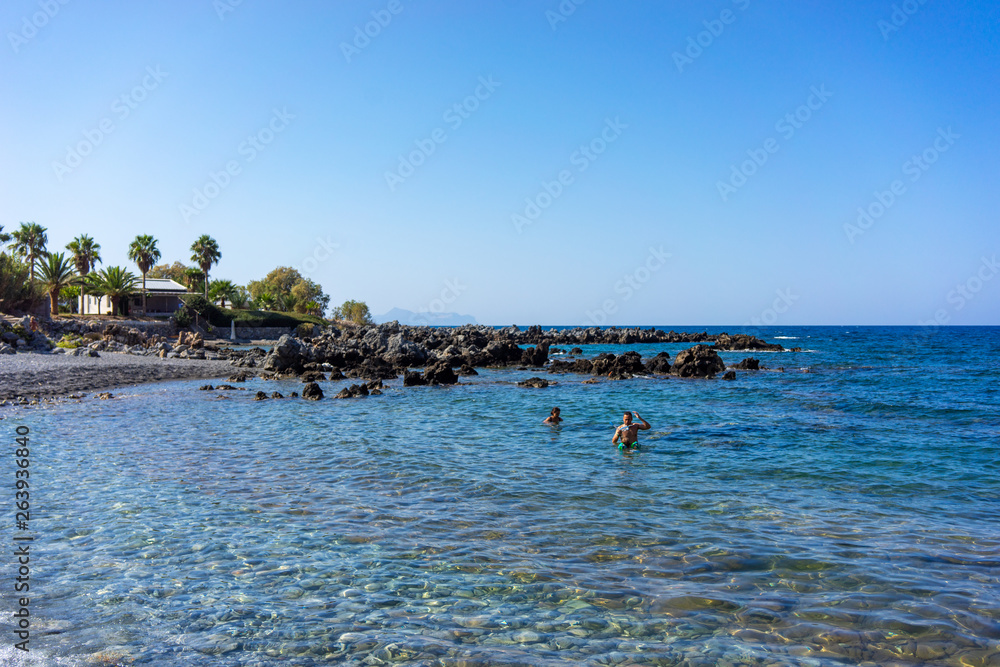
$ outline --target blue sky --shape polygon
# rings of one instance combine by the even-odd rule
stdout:
[[[102,246],[105,265],[127,264],[127,246],[137,233],[156,236],[165,261],[189,261],[191,242],[205,232],[218,240],[224,257],[212,275],[242,283],[289,264],[323,285],[334,301],[364,299],[376,315],[395,307],[466,312],[484,323],[724,325],[760,324],[1000,324],[998,105],[1000,5],[988,2],[868,2],[771,4],[750,0],[672,3],[553,0],[302,2],[183,0],[155,3],[9,0],[1,5],[0,222],[7,232],[27,220],[48,227],[51,248],[89,232]]]

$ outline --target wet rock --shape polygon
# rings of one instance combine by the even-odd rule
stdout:
[[[669,374],[671,366],[669,353],[661,352],[645,363],[645,368],[647,372],[655,374]]]
[[[321,381],[325,381],[327,376],[322,372],[313,370],[309,370],[304,372],[300,377],[301,381],[304,383]]]
[[[199,390],[208,391],[214,390],[214,389],[213,385],[209,384],[208,385],[204,385],[200,387],[199,386]]]
[[[533,377],[526,380],[517,383],[518,386],[524,387],[541,388],[545,388],[549,386],[549,381],[537,377]]]
[[[290,393],[290,398],[297,398],[299,397],[299,393],[295,391],[294,391]]]
[[[216,387],[216,390],[230,391],[237,390],[237,388],[231,385],[227,384],[223,384]]]
[[[338,399],[358,398],[369,395],[369,389],[364,385],[359,385],[355,384],[343,389],[334,396]]]
[[[311,382],[304,387],[302,393],[302,398],[309,400],[321,400],[324,396],[323,391],[317,383]]]
[[[458,372],[458,376],[474,376],[479,374],[469,363],[463,363]]]
[[[539,367],[544,366],[548,359],[549,344],[545,343],[534,347],[530,347],[523,351],[521,356],[520,363],[526,366]]]
[[[109,400],[114,398],[114,395],[108,392],[105,392],[98,394],[97,397],[100,400]]]
[[[261,391],[257,391],[254,400],[257,401],[267,400],[268,396],[265,392]]]
[[[281,399],[285,397],[279,392],[275,391],[269,396],[273,399]]]
[[[449,365],[443,362],[438,362],[424,369],[423,378],[426,383],[435,385],[442,384],[456,384],[458,381],[458,377]]]
[[[755,371],[760,370],[760,363],[758,359],[754,358],[745,358],[737,364],[731,367],[740,370],[753,370]]]
[[[229,376],[228,381],[242,383],[249,379],[256,377],[256,374],[246,371],[241,371],[236,373]]]
[[[403,385],[404,387],[413,386],[419,386],[426,385],[427,383],[420,372],[416,371],[408,371],[404,373]]]
[[[725,364],[714,349],[704,345],[699,345],[682,351],[677,354],[670,372],[675,376],[687,378],[710,378],[725,370]]]
[[[583,354],[583,350],[581,348],[577,347],[573,347],[573,348],[569,350],[569,354],[572,355],[579,355]]]
[[[735,371],[730,370],[725,372],[722,379],[726,381],[732,381],[736,380],[736,375]]]
[[[768,343],[753,336],[742,334],[730,335],[726,333],[722,333],[717,336],[713,346],[715,349],[732,351],[737,350],[756,350],[779,351],[784,350],[783,345]]]

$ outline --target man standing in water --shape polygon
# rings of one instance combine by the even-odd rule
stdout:
[[[634,413],[635,418],[639,420],[642,424],[635,424],[632,420],[633,412],[625,412],[623,418],[623,424],[617,428],[612,439],[612,444],[618,444],[620,449],[624,449],[638,446],[637,435],[638,430],[649,430],[651,427],[649,423],[641,417],[638,413]]]

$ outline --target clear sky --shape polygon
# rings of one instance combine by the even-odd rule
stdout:
[[[925,0],[768,3],[752,0],[693,2],[558,0],[172,1],[5,0],[0,6],[0,204],[0,222],[8,232],[27,220],[48,227],[49,246],[57,249],[84,232],[100,242],[105,265],[127,264],[127,246],[137,233],[156,236],[165,262],[190,260],[190,243],[206,232],[217,240],[224,256],[211,275],[243,283],[290,264],[323,285],[334,301],[363,299],[373,310],[437,308],[474,315],[481,323],[725,325],[764,324],[1000,324],[1000,160],[1000,4],[983,0],[949,3]]]

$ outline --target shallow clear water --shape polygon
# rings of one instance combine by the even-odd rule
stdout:
[[[641,378],[587,385],[576,375],[544,375],[559,384],[539,391],[512,384],[539,372],[488,370],[453,387],[393,387],[382,396],[347,401],[251,400],[256,389],[289,393],[302,384],[252,381],[240,392],[198,392],[199,382],[174,382],[121,390],[113,401],[86,401],[5,413],[4,431],[12,441],[16,424],[32,429],[34,660],[44,664],[264,665],[279,664],[545,665],[1000,664],[1000,329],[775,328],[761,333],[804,352],[755,354],[777,372],[740,373],[736,382]],[[623,410],[636,410],[653,424],[637,453],[621,453],[609,442]],[[636,349],[645,356],[688,346],[586,347],[588,353]],[[11,636],[11,591],[4,585],[2,635]],[[565,424],[555,428],[540,424],[553,405],[561,406]],[[0,661],[21,659],[5,640]],[[328,398],[346,382],[323,383]],[[749,354],[723,353],[733,363]]]

